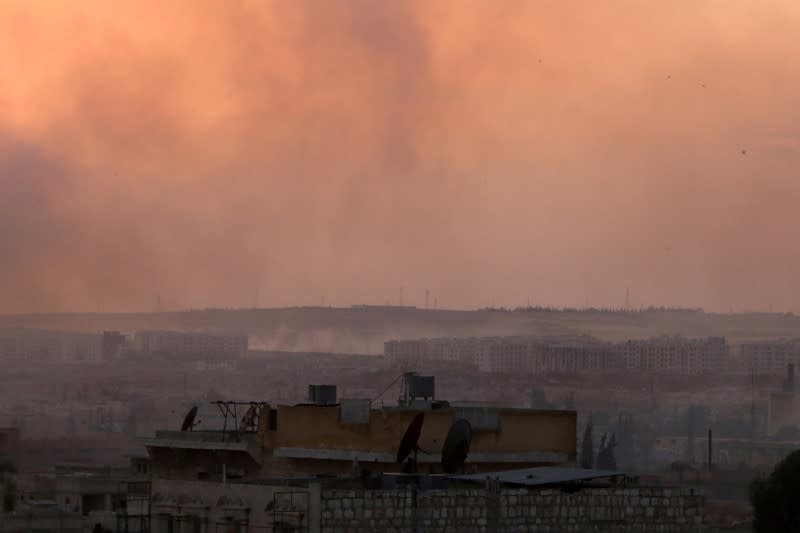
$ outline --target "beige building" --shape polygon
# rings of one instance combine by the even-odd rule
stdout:
[[[758,374],[784,374],[788,365],[793,364],[796,368],[800,368],[800,339],[777,339],[773,340],[755,341],[742,343],[740,347],[740,357],[743,367]]]
[[[632,340],[617,344],[617,349],[623,366],[626,370],[636,372],[648,372],[690,375],[725,372],[728,368],[729,358],[729,348],[724,337],[691,338],[677,337],[659,337],[643,340]]]
[[[490,373],[531,373],[564,372],[573,373],[609,371],[617,368],[617,357],[613,345],[588,336],[561,336],[547,337],[525,336],[509,336],[505,337],[491,337],[403,340],[387,341],[384,346],[384,355],[403,365],[413,367],[428,361],[456,361],[475,366],[480,371]]]
[[[243,335],[218,335],[206,333],[169,331],[140,331],[134,335],[133,349],[138,352],[150,354],[167,353],[173,355],[189,355],[199,357],[217,357],[238,358],[246,355],[248,348],[248,337]]]
[[[76,332],[71,332],[12,328],[14,329],[0,329],[0,357],[9,360],[49,361],[69,363],[73,362],[77,363],[98,362],[102,360],[102,336],[97,334]]]
[[[415,455],[418,473],[441,473],[441,451],[446,437],[455,420],[464,418],[470,422],[473,432],[464,471],[479,472],[538,466],[573,466],[576,459],[576,413],[572,411],[450,406],[446,401],[412,399],[400,406],[373,408],[369,400],[342,399],[328,404],[273,405],[263,402],[251,403],[220,402],[200,409],[219,409],[227,414],[222,429],[195,429],[191,431],[157,431],[155,437],[142,439],[152,459],[152,533],[179,532],[245,531],[250,526],[268,527],[308,525],[309,480],[321,479],[376,479],[386,472],[398,472],[404,467],[397,462],[398,447],[413,419],[422,412],[424,419]]]

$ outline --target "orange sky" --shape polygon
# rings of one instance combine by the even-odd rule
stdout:
[[[795,234],[800,224],[800,59],[800,5],[795,1],[466,1],[138,1],[0,0],[0,312],[153,309],[159,296],[164,307],[262,306],[397,302],[402,285],[406,304],[422,305],[426,286],[446,308],[497,305],[622,305],[629,286],[632,304],[701,306],[711,310],[800,310],[800,252]]]

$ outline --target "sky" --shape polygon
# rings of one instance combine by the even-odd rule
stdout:
[[[723,312],[747,310],[800,311],[800,209],[800,53],[800,3],[795,1],[679,0],[674,2],[529,0],[318,1],[136,1],[0,0],[0,313],[84,311],[141,311],[188,308],[400,303],[422,306],[426,288],[439,307],[518,306],[622,306],[629,288],[631,306],[688,306]]]

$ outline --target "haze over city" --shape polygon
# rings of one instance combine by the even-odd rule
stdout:
[[[303,305],[397,304],[403,286],[406,304],[422,305],[426,287],[443,308],[526,305],[622,307],[628,287],[632,306],[686,306],[718,311],[798,310],[800,254],[793,242],[798,223],[800,144],[800,54],[793,53],[800,28],[800,5],[795,1],[749,2],[407,2],[38,2],[7,0],[0,3],[0,247],[0,312],[100,311]]]
[[[140,0],[0,0],[0,532],[127,533],[550,532],[772,533],[798,530],[800,479],[800,253],[795,234],[800,225],[800,3],[796,0],[603,0]]]

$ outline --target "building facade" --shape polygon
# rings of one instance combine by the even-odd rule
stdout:
[[[384,343],[384,355],[401,365],[417,366],[427,361],[457,361],[475,366],[480,371],[490,373],[525,373],[536,374],[553,372],[572,373],[593,373],[615,371],[673,373],[687,375],[723,372],[728,369],[729,349],[724,337],[699,338],[665,337],[614,343],[599,340],[589,336],[535,337],[511,336],[506,337],[493,337],[442,339],[395,340]]]
[[[540,337],[530,336],[509,336],[503,337],[450,338],[387,341],[384,346],[384,354],[400,364],[414,366],[429,361],[442,361],[459,362],[475,366],[480,371],[490,373],[598,372],[617,369],[618,364],[617,357],[612,344],[587,336]]]
[[[246,355],[248,348],[248,337],[243,335],[221,335],[193,332],[165,331],[140,331],[135,334],[133,346],[135,351],[148,354],[161,354],[182,355],[202,357],[216,357],[239,358]]]
[[[71,363],[98,362],[102,360],[102,336],[97,334],[29,329],[18,329],[0,329],[0,355],[4,360],[53,361]]]
[[[724,337],[691,338],[679,337],[659,337],[643,340],[631,340],[615,345],[620,356],[621,366],[628,371],[664,373],[688,375],[718,373],[727,371],[729,362],[729,348]]]
[[[745,368],[757,374],[784,374],[788,365],[793,364],[796,368],[800,368],[800,339],[776,339],[772,340],[754,341],[742,343],[740,347],[740,359]]]
[[[157,431],[154,437],[142,439],[152,461],[152,533],[171,531],[245,531],[260,527],[291,531],[293,527],[310,527],[309,517],[316,512],[318,528],[320,512],[308,506],[321,497],[308,495],[311,480],[353,480],[369,484],[387,472],[442,473],[443,445],[456,420],[468,420],[472,429],[464,472],[483,472],[537,466],[573,466],[577,456],[576,412],[450,405],[446,402],[432,399],[432,390],[420,395],[410,391],[407,400],[390,407],[373,408],[367,399],[339,399],[335,402],[282,405],[264,403],[215,402],[213,406],[200,406],[199,418],[207,408],[225,413],[222,430],[198,427],[185,431]],[[401,444],[415,419],[423,421],[416,442],[409,445],[406,456],[398,458]],[[418,381],[407,376],[417,389]]]

